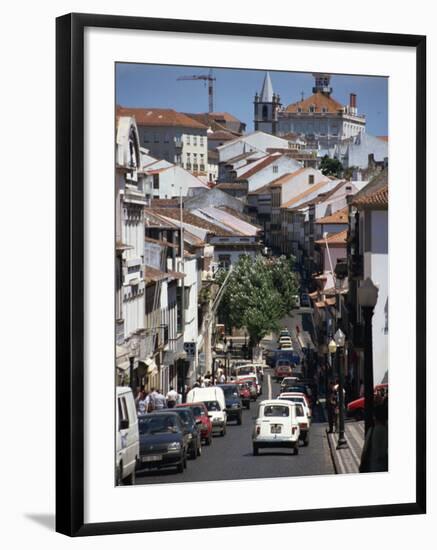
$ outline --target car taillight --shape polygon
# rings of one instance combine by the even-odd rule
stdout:
[[[256,434],[259,435],[260,433],[260,426],[257,426],[256,429]]]
[[[306,428],[308,427],[307,423],[299,423],[299,427],[302,428]]]

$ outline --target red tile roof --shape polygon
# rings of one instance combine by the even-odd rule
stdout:
[[[348,224],[348,208],[346,207],[332,214],[315,220],[315,223],[320,224]]]
[[[377,136],[377,138],[383,141],[388,142],[388,138],[389,140],[388,136]]]
[[[207,129],[207,126],[187,116],[172,109],[150,108],[134,108],[117,106],[116,112],[117,116],[131,116],[135,117],[138,126],[148,126],[152,127],[159,126],[175,127],[179,126],[183,127],[201,129]]]
[[[270,184],[271,187],[280,187],[292,179],[296,176],[304,172],[308,168],[304,167],[306,168],[301,168],[295,171],[296,172],[287,173],[273,181]]]
[[[308,113],[311,106],[315,106],[315,113],[321,113],[323,108],[329,113],[338,113],[338,110],[343,108],[343,105],[331,97],[320,92],[318,92],[302,101],[295,102],[287,106],[285,110],[286,112],[297,113],[299,108],[302,109],[302,113]]]
[[[219,226],[209,222],[202,218],[185,210],[183,212],[183,223],[199,227],[215,235],[222,236],[230,236],[234,234],[231,230],[227,230]],[[178,222],[180,218],[180,213],[179,209],[175,208],[153,208],[153,212],[159,215],[176,220]]]
[[[324,186],[325,186],[328,181],[329,180],[324,180],[316,184],[311,185],[311,187],[309,187],[304,191],[281,205],[281,208],[288,208],[302,199],[320,189]]]
[[[270,165],[282,155],[278,154],[274,153],[274,154],[270,155],[247,171],[243,173],[238,176],[237,180],[243,180],[248,178]]]
[[[229,141],[233,139],[235,139],[235,135],[228,131],[222,130],[218,130],[208,134],[208,139],[210,140],[214,140]]]
[[[362,196],[353,201],[353,205],[357,207],[367,208],[382,209],[388,209],[388,185],[385,186],[367,195]]]
[[[344,245],[346,244],[348,229],[342,230],[344,231],[329,234],[327,238],[326,240],[324,239],[325,238],[315,241],[315,243],[323,246],[324,244],[326,247],[326,241],[327,240],[329,246],[330,245]]]

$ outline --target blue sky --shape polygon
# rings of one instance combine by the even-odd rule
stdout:
[[[178,81],[177,77],[185,75],[207,74],[210,69],[201,67],[118,63],[116,67],[116,100],[118,104],[131,107],[153,107],[170,108],[184,112],[206,112],[208,108],[207,88],[204,81]],[[388,79],[384,77],[376,77],[341,75],[332,75],[331,84],[333,90],[332,97],[344,104],[348,104],[350,91],[357,94],[357,104],[359,113],[365,114],[367,118],[367,132],[376,135],[388,135]],[[256,91],[260,91],[265,72],[260,70],[236,69],[214,69],[215,89],[214,110],[218,112],[227,111],[247,124],[247,131],[253,130],[253,99]],[[301,99],[301,91],[307,97],[311,95],[314,79],[310,73],[301,73],[270,71],[274,91],[280,95],[282,104],[287,105]]]

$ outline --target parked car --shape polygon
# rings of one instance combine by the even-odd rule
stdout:
[[[217,386],[222,389],[224,393],[226,406],[227,420],[236,420],[237,424],[240,425],[242,424],[242,402],[240,396],[239,388],[237,384],[221,384]]]
[[[256,369],[254,365],[250,363],[251,364],[240,365],[235,367],[235,376],[236,378],[253,374],[256,374]]]
[[[164,412],[158,411],[139,416],[138,420],[140,439],[140,453],[137,469],[141,470],[153,468],[160,468],[176,467],[177,472],[182,473],[187,464],[188,440],[188,434],[185,432],[180,417],[172,408],[171,412]]]
[[[173,411],[178,414],[182,422],[184,431],[188,436],[188,453],[191,459],[195,460],[199,455],[200,457],[202,451],[200,430],[197,425],[202,422],[196,420],[191,409],[188,407],[177,407],[167,410],[169,411]]]
[[[139,443],[139,434],[137,413],[132,391],[129,387],[116,387],[116,394],[117,403],[116,410],[116,424],[117,428],[116,437],[116,462],[115,467],[116,485],[127,484],[133,484],[135,480],[135,471],[140,452]]]
[[[251,392],[249,386],[246,382],[240,382],[238,384],[242,405],[248,409],[250,409],[251,396]]]
[[[292,374],[292,368],[291,364],[288,360],[282,359],[277,360],[275,367],[274,376],[274,377],[276,381],[282,380],[284,377],[291,376]]]
[[[223,391],[219,386],[211,386],[206,388],[194,388],[188,392],[186,400],[187,403],[191,403],[201,401],[203,402],[208,410],[208,414],[212,420],[213,433],[219,432],[221,436],[224,436],[226,432],[227,416],[225,399]]]
[[[205,443],[205,445],[210,445],[212,442],[212,424],[210,416],[209,418],[208,410],[203,402],[197,402],[193,403],[183,403],[176,405],[175,409],[182,407],[189,407],[191,410],[198,425],[198,430],[199,428],[201,438]]]
[[[296,416],[298,423],[300,431],[300,439],[303,443],[305,447],[309,445],[309,435],[311,423],[310,417],[307,409],[303,405],[302,403],[295,403],[296,411]]]
[[[347,408],[347,415],[354,418],[358,421],[363,419],[364,417],[365,397],[361,397],[357,399],[348,403]],[[388,384],[379,384],[374,387],[374,395],[383,397],[388,394]]]
[[[296,455],[299,451],[299,444],[300,430],[296,414],[296,404],[287,401],[271,400],[265,400],[260,403],[257,418],[255,422],[252,438],[253,454],[257,456],[260,448],[273,448],[278,447],[292,448]]]

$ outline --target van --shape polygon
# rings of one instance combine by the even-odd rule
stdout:
[[[128,387],[121,386],[116,388],[116,462],[115,466],[116,478],[116,485],[134,484],[135,480],[135,471],[139,455],[139,434],[137,413],[132,390]]]
[[[225,396],[223,391],[220,387],[214,386],[203,388],[193,388],[187,393],[186,403],[203,402],[206,406],[208,410],[208,416],[211,418],[213,434],[219,432],[221,436],[225,436],[226,430],[227,418]]]

